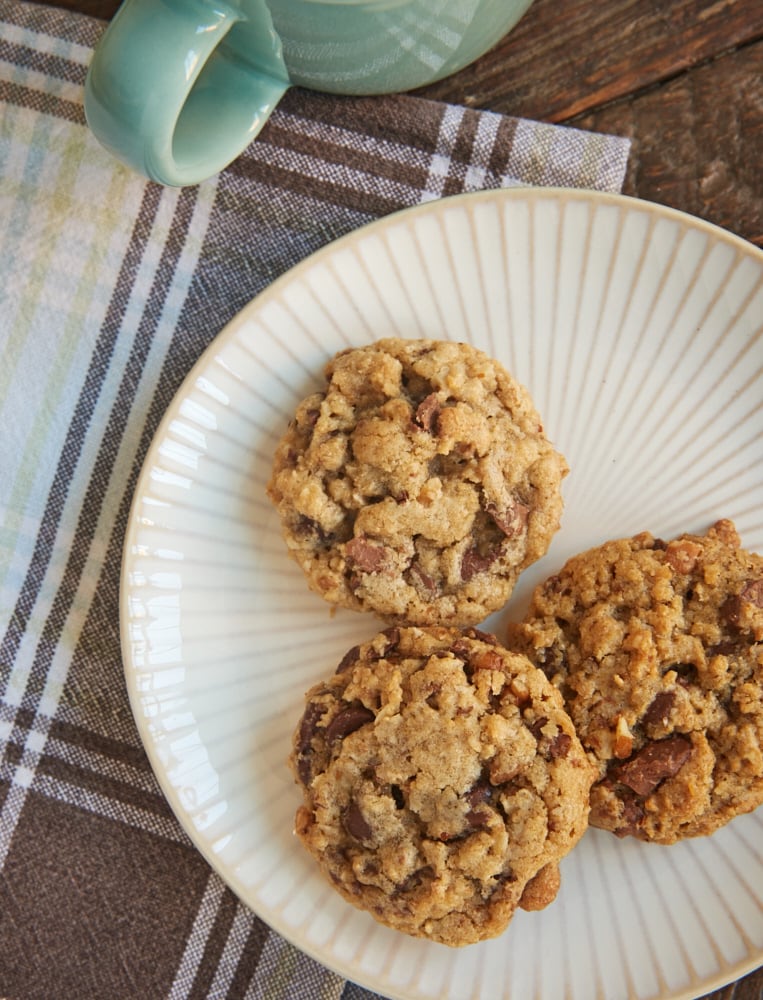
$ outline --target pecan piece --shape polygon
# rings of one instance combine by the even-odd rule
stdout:
[[[472,658],[471,663],[475,670],[494,670],[503,671],[505,666],[504,661],[500,654],[494,649],[487,649],[480,652]]]
[[[633,737],[626,720],[624,716],[618,714],[615,732],[614,747],[614,755],[619,759],[625,759],[629,757],[633,749]]]
[[[679,734],[663,740],[648,743],[628,760],[612,768],[611,772],[616,779],[641,796],[649,796],[661,782],[676,775],[691,754],[692,746],[690,740]]]
[[[702,551],[702,546],[688,539],[682,539],[669,542],[665,550],[665,559],[676,572],[684,574],[690,573],[694,568],[698,558]]]
[[[430,393],[418,404],[415,415],[415,422],[420,425],[423,429],[431,433],[436,429],[436,424],[437,418],[441,410],[441,405],[436,393]]]

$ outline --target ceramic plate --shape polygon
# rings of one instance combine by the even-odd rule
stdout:
[[[306,687],[331,672],[347,648],[377,632],[377,620],[352,612],[331,613],[287,556],[265,489],[273,450],[299,399],[317,387],[324,362],[339,349],[387,336],[466,339],[502,361],[531,391],[550,437],[570,462],[562,527],[543,561],[525,574],[506,614],[520,614],[531,586],[582,548],[647,529],[662,537],[705,529],[719,516],[733,517],[748,549],[763,550],[763,254],[744,241],[677,212],[623,197],[527,188],[467,195],[430,203],[381,220],[329,246],[276,281],[223,330],[187,378],[155,437],[138,485],[126,541],[121,603],[123,650],[128,688],[142,738],[167,798],[198,849],[245,903],[292,943],[349,979],[392,998],[624,1000],[698,996],[763,963],[763,809],[737,819],[713,836],[670,847],[639,844],[591,829],[562,865],[562,889],[556,902],[541,913],[519,913],[501,939],[457,950],[399,935],[348,905],[323,880],[291,832],[299,795],[284,764]],[[486,623],[500,632],[500,614]]]

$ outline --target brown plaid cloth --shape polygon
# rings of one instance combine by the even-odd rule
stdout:
[[[160,418],[189,368],[229,318],[278,275],[327,242],[392,210],[467,190],[526,183],[620,190],[628,151],[627,141],[401,97],[347,100],[292,90],[255,143],[224,173],[197,187],[174,191],[144,181],[116,164],[94,141],[83,122],[82,87],[91,51],[103,28],[101,22],[14,0],[0,0],[0,789],[0,997],[16,1000],[100,1000],[213,997],[358,999],[372,995],[318,965],[270,930],[234,896],[193,847],[162,797],[138,738],[123,683],[118,631],[120,553],[129,504],[144,455]]]

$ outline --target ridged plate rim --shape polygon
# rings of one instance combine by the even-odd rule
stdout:
[[[653,220],[663,219],[703,234],[712,242],[726,245],[763,271],[763,253],[748,242],[712,224],[667,207],[625,196],[569,189],[519,188],[459,195],[404,210],[375,221],[322,248],[284,274],[246,306],[216,337],[188,374],[164,416],[150,446],[135,491],[124,543],[120,591],[120,627],[126,685],[138,730],[156,777],[175,815],[198,850],[238,896],[287,940],[341,975],[368,988],[404,1000],[431,996],[426,991],[390,990],[389,984],[374,976],[359,973],[357,962],[339,959],[295,933],[289,923],[263,905],[231,867],[222,860],[212,842],[197,827],[163,761],[140,688],[141,665],[147,648],[145,634],[136,640],[134,611],[130,602],[136,595],[134,571],[141,527],[140,505],[149,490],[152,471],[163,466],[160,449],[171,425],[200,378],[205,378],[215,355],[231,343],[243,326],[280,298],[289,287],[304,282],[311,272],[355,248],[371,235],[383,236],[396,228],[409,226],[424,218],[442,220],[447,213],[492,205],[498,210],[508,203],[518,203],[533,208],[545,203],[582,205],[595,212],[597,206],[615,206],[625,217],[633,213],[645,214]],[[763,947],[752,949],[744,959],[682,989],[643,995],[643,1000],[689,1000],[733,981],[763,963]],[[630,991],[628,997],[642,999],[642,994]]]

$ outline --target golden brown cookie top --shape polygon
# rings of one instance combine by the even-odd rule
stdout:
[[[390,628],[346,654],[336,674],[307,693],[305,711],[295,733],[290,764],[305,796],[296,821],[297,834],[341,895],[385,924],[406,933],[457,946],[496,936],[506,927],[517,906],[537,910],[553,900],[559,885],[557,864],[585,832],[589,789],[594,776],[557,691],[526,658],[500,648],[494,637],[473,629]]]
[[[598,761],[600,777],[592,792],[591,825],[667,844],[684,837],[709,834],[737,814],[752,810],[763,801],[763,557],[743,550],[732,521],[720,520],[704,535],[685,534],[666,543],[647,533],[607,543],[571,559],[560,572],[537,588],[524,623],[509,626],[508,645],[527,654],[560,689],[582,742]]]
[[[332,604],[373,612],[389,623],[468,625],[477,623],[506,603],[521,570],[544,555],[561,519],[562,503],[560,485],[568,466],[544,436],[542,424],[527,392],[495,361],[468,344],[427,340],[388,339],[338,353],[325,368],[326,387],[303,401],[278,447],[267,492],[278,509],[288,550],[305,572],[310,587]]]

